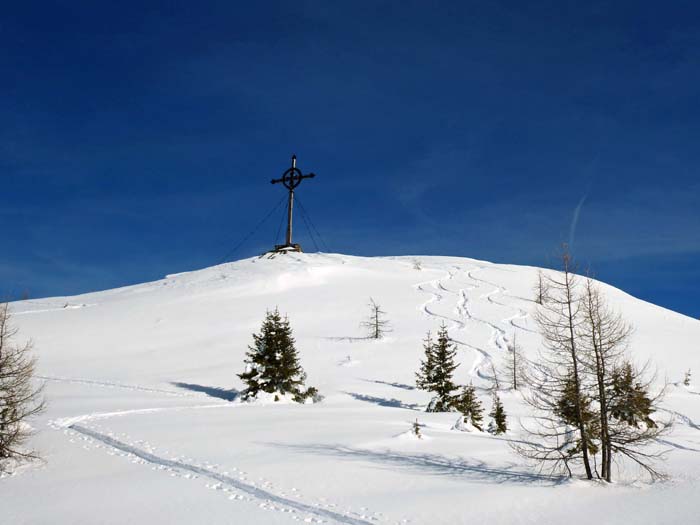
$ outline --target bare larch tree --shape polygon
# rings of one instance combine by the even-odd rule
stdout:
[[[374,339],[381,339],[386,333],[390,332],[390,324],[386,317],[386,312],[382,310],[380,305],[375,302],[373,298],[370,298],[369,306],[370,308],[370,313],[365,321],[361,322],[361,326],[367,330],[368,337]]]
[[[535,302],[540,305],[544,304],[547,300],[549,292],[549,282],[546,275],[544,274],[542,270],[538,270],[537,275],[537,279],[534,288]]]
[[[513,390],[518,390],[519,386],[524,380],[526,373],[527,362],[522,354],[521,348],[517,342],[517,331],[514,331],[512,343],[508,344],[508,352],[504,359],[502,366],[503,376]]]
[[[535,428],[524,428],[532,437],[526,442],[513,445],[516,451],[525,457],[550,466],[552,472],[557,472],[564,468],[572,476],[571,463],[582,461],[588,480],[594,478],[589,456],[592,451],[592,443],[589,435],[591,419],[589,399],[584,395],[582,382],[577,332],[583,320],[578,297],[578,279],[575,273],[572,258],[565,246],[561,255],[561,272],[541,275],[547,291],[547,299],[540,304],[535,316],[542,336],[544,349],[537,360],[532,363],[528,374],[529,388],[525,400],[536,410]]]
[[[592,378],[592,397],[597,405],[598,425],[601,460],[601,477],[609,483],[612,477],[613,453],[632,460],[653,478],[664,477],[654,466],[654,460],[659,458],[660,454],[646,450],[646,446],[654,441],[669,429],[669,422],[651,420],[651,414],[656,411],[665,389],[661,389],[656,396],[651,396],[653,377],[646,378],[648,365],[639,369],[633,366],[625,356],[632,330],[622,317],[607,306],[599,290],[591,279],[586,279],[581,311],[585,321],[580,325],[581,353],[584,373]]]
[[[8,303],[0,304],[0,473],[8,469],[11,460],[27,460],[37,458],[36,453],[26,449],[25,445],[31,434],[31,428],[26,421],[43,410],[42,388],[34,386],[35,359],[31,356],[32,346],[31,340],[23,344],[18,344],[14,341],[17,331],[10,323],[11,318]]]

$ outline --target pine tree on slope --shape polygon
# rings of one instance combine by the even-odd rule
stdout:
[[[426,355],[425,361],[421,362],[421,369],[417,375],[417,384],[419,388],[435,393],[435,397],[428,407],[428,411],[435,412],[451,411],[455,402],[453,392],[458,388],[453,381],[452,374],[459,365],[454,362],[456,351],[455,345],[451,341],[446,326],[442,325],[437,334],[437,341],[433,342],[429,333],[424,344]]]
[[[422,390],[431,391],[434,380],[435,361],[434,350],[434,343],[431,332],[429,331],[426,336],[424,343],[425,359],[421,363],[420,369],[416,374],[416,387]]]
[[[598,415],[596,411],[592,406],[592,401],[591,397],[585,394],[581,394],[579,398],[579,404],[580,412],[577,408],[576,399],[576,389],[574,380],[571,372],[569,376],[566,380],[564,388],[555,408],[554,412],[566,424],[572,427],[577,427],[581,424],[578,414],[581,413],[583,419],[582,424],[586,430],[587,452],[592,455],[596,454],[599,450],[598,445],[595,441],[595,437],[600,433]],[[567,450],[561,450],[572,457],[582,452],[582,441],[579,435],[571,438],[570,445]]]
[[[471,423],[472,426],[481,431],[482,429],[483,410],[482,405],[476,394],[476,388],[471,384],[464,387],[462,392],[454,406],[462,415],[464,423]]]
[[[492,433],[497,435],[505,433],[507,430],[506,414],[497,392],[494,392],[492,410],[489,415],[492,419],[489,425],[489,431]]]
[[[650,418],[655,409],[653,401],[649,396],[647,390],[638,379],[638,375],[630,362],[625,362],[612,373],[612,385],[608,392],[612,417],[633,427],[638,427],[642,424],[649,428],[655,428],[657,423]]]
[[[292,394],[294,400],[301,403],[318,393],[314,387],[305,388],[306,375],[299,362],[298,356],[288,318],[281,318],[279,311],[275,309],[272,313],[268,311],[259,334],[253,334],[254,343],[246,354],[246,372],[237,375],[248,386],[242,393],[242,399],[247,400],[256,397],[260,391],[275,395],[275,401],[279,400],[279,395]]]

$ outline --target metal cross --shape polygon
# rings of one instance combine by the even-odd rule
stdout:
[[[292,243],[292,225],[293,211],[294,189],[299,186],[303,179],[314,178],[315,174],[311,173],[304,175],[296,166],[296,155],[293,155],[291,161],[291,167],[285,171],[280,179],[270,181],[273,184],[281,183],[289,190],[288,211],[288,221],[285,244],[276,246],[275,251],[283,251],[286,249],[292,249],[296,251],[301,251],[300,245]]]

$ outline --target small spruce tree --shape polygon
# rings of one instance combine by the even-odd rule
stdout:
[[[489,425],[489,431],[492,433],[497,435],[505,433],[507,429],[506,413],[497,392],[494,392],[493,399],[493,406],[489,415],[492,419]]]
[[[691,369],[688,369],[685,374],[683,382],[684,386],[689,387],[691,383]]]
[[[279,400],[279,395],[292,394],[295,401],[301,403],[317,395],[317,390],[313,387],[305,388],[306,375],[299,362],[298,356],[288,318],[282,318],[279,312],[276,308],[272,313],[268,311],[259,334],[253,334],[254,343],[246,354],[246,372],[237,375],[246,384],[246,388],[241,395],[244,400],[255,398],[261,391],[275,395],[275,401]]]
[[[476,388],[471,384],[462,388],[464,389],[453,406],[462,414],[464,424],[470,422],[477,430],[482,430],[483,409],[481,403],[476,394]]]
[[[422,439],[423,438],[422,434],[420,430],[420,425],[417,419],[416,419],[414,423],[412,425],[412,432],[418,439]]]
[[[416,374],[416,387],[422,390],[431,391],[434,380],[435,361],[434,350],[434,346],[435,344],[430,331],[428,331],[423,346],[424,346],[425,358],[421,363],[420,369]]]
[[[437,333],[437,341],[433,342],[429,332],[424,344],[426,356],[417,375],[417,386],[421,389],[435,393],[435,397],[428,407],[428,411],[435,412],[444,412],[449,411],[453,408],[454,400],[454,392],[459,387],[453,382],[452,374],[459,365],[455,363],[456,349],[449,336],[446,326],[443,324]]]

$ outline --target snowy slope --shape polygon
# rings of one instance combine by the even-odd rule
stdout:
[[[695,523],[700,509],[700,389],[671,385],[664,408],[677,419],[675,429],[660,445],[670,450],[665,468],[674,478],[670,482],[650,484],[626,482],[635,472],[621,472],[616,486],[603,487],[578,481],[552,482],[509,451],[507,440],[518,438],[517,419],[529,416],[516,394],[502,394],[513,431],[506,438],[451,430],[455,415],[423,413],[429,395],[414,388],[414,374],[421,360],[424,334],[446,322],[459,346],[457,380],[487,387],[491,360],[499,365],[516,328],[525,353],[536,351],[539,340],[531,314],[535,268],[495,264],[463,258],[433,257],[364,258],[321,254],[295,254],[271,259],[255,258],[164,278],[157,282],[73,297],[20,302],[11,305],[21,333],[34,339],[49,404],[47,412],[33,423],[39,431],[33,442],[47,460],[0,480],[0,523],[290,523],[297,521],[336,523],[607,523]],[[289,314],[309,384],[318,387],[326,399],[317,405],[250,406],[233,403],[244,354],[267,309],[276,307]],[[661,378],[680,383],[686,368],[700,373],[700,323],[603,285],[608,298],[636,328],[631,349],[636,360],[653,359]],[[382,341],[363,340],[360,327],[370,295],[387,311],[394,331]],[[417,441],[406,432],[417,417],[428,439]],[[491,406],[487,393],[480,391],[487,410]]]

